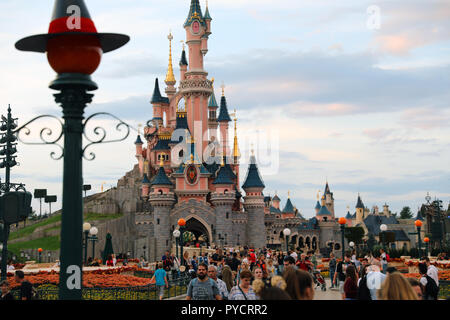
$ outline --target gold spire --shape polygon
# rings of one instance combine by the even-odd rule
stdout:
[[[234,140],[233,155],[235,159],[239,158],[241,156],[238,144],[237,131],[237,114],[236,109],[234,109],[234,113],[232,115],[234,118]]]
[[[224,162],[224,158],[225,157],[221,156],[221,167],[224,167],[225,166]]]
[[[317,194],[317,199],[319,202],[320,198],[320,189]]]
[[[164,165],[164,155],[166,154],[162,153],[160,155],[160,167],[163,167]]]
[[[290,199],[290,191],[288,191],[288,199]]]
[[[193,164],[194,162],[194,156],[191,152],[190,159],[190,163]]]
[[[142,126],[142,124],[138,124],[138,135],[140,135],[140,130]]]
[[[176,81],[173,70],[172,59],[172,52],[171,45],[173,38],[173,34],[172,36],[171,31],[168,36],[169,42],[169,64],[167,73],[166,77],[165,82],[167,85],[173,85],[177,82]]]
[[[221,87],[222,89],[222,96],[225,96],[225,83],[223,82]]]
[[[179,41],[182,43],[183,51],[185,51],[185,41],[183,40]]]

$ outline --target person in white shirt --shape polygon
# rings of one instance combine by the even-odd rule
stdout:
[[[421,262],[426,264],[427,268],[427,275],[433,279],[436,283],[436,284],[439,288],[439,281],[438,270],[435,266],[430,263],[430,261],[429,257],[425,257],[427,256],[421,258],[422,261]]]
[[[378,260],[374,260],[374,264],[369,266],[367,269],[367,286],[370,292],[371,298],[373,300],[377,300],[377,294],[380,289],[382,284],[385,280],[386,279],[386,275],[380,272],[380,263]]]
[[[296,252],[294,251],[289,255],[292,256],[295,260],[296,262],[298,260],[298,256]]]
[[[228,297],[229,293],[226,285],[224,281],[218,278],[217,277],[217,267],[213,265],[210,265],[208,268],[208,277],[215,281],[217,284],[220,294],[222,297],[222,299],[228,300]]]

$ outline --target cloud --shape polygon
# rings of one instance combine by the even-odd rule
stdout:
[[[394,55],[405,55],[410,54],[412,50],[432,44],[444,42],[450,40],[450,3],[445,0],[421,1],[415,0],[410,1],[406,4],[401,1],[381,3],[379,6],[381,10],[381,27],[378,34],[374,38],[373,44],[382,52]]]

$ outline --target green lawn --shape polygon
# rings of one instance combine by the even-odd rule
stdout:
[[[61,215],[56,215],[42,221],[13,232],[11,232],[9,239],[10,240],[18,239],[29,235],[33,233],[37,228],[41,227],[61,221]],[[100,221],[111,220],[119,218],[123,216],[123,214],[107,214],[89,213],[84,215],[84,222],[96,221]],[[60,229],[60,226],[55,226],[45,230],[53,230]]]
[[[44,250],[58,250],[60,247],[60,236],[54,236],[52,237],[47,237],[24,242],[9,244],[8,247],[8,251],[14,252],[13,253],[17,256],[19,256],[22,249],[34,249],[41,248]]]
[[[9,240],[12,240],[21,238],[29,235],[33,233],[37,228],[45,226],[56,222],[61,221],[61,215],[55,215],[33,225],[27,226],[26,227],[16,231],[10,233]]]

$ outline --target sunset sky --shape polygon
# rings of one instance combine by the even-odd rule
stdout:
[[[393,212],[399,212],[403,206],[410,206],[415,214],[427,193],[442,199],[447,207],[450,197],[450,1],[396,0],[383,1],[349,0],[209,0],[209,8],[213,21],[205,68],[216,81],[216,97],[220,96],[219,84],[225,83],[229,110],[237,109],[239,138],[242,154],[241,182],[246,176],[250,142],[246,137],[258,130],[261,137],[270,139],[271,155],[267,155],[264,146],[256,144],[256,157],[260,160],[266,195],[278,192],[284,207],[289,189],[292,201],[305,217],[313,217],[317,191],[323,191],[327,179],[334,194],[337,216],[344,216],[348,205],[354,213],[358,192],[366,206],[389,204]],[[151,98],[155,77],[164,80],[168,62],[168,32],[172,30],[175,74],[179,81],[178,64],[185,32],[182,27],[189,10],[190,0],[85,0],[99,32],[116,32],[131,35],[130,43],[116,52],[106,54],[93,78],[99,86],[92,103],[86,110],[87,115],[102,111],[111,112],[136,128],[152,118]],[[61,108],[56,105],[48,85],[55,77],[44,55],[16,51],[14,43],[25,36],[47,32],[54,0],[1,0],[0,8],[0,112],[5,114],[9,102],[20,124],[40,114],[61,115]],[[29,190],[46,187],[61,200],[63,161],[53,161],[48,154],[57,148],[18,144],[20,166],[12,170],[12,182],[24,182]],[[94,147],[96,160],[84,163],[84,179],[99,193],[102,182],[109,189],[136,163],[133,131],[125,142]],[[380,28],[370,27],[370,6],[380,9]],[[103,126],[113,130],[114,122],[100,121]],[[39,212],[39,203],[34,199],[33,206]],[[270,160],[275,167],[264,166]],[[54,209],[62,207],[60,200]]]

